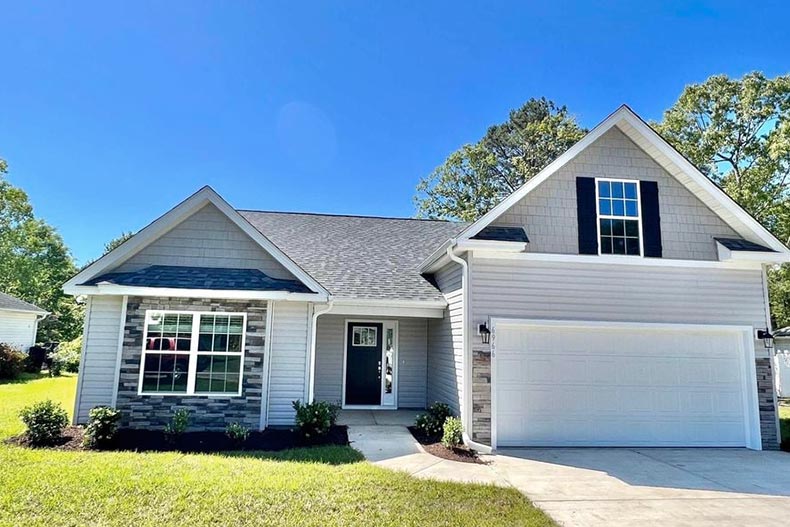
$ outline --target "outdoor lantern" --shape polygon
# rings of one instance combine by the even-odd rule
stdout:
[[[482,339],[482,343],[486,344],[489,343],[490,339],[490,331],[486,323],[484,323],[479,325],[478,332]]]
[[[773,343],[774,337],[767,328],[763,329],[757,330],[757,338],[763,340],[765,349],[769,349],[773,348]]]

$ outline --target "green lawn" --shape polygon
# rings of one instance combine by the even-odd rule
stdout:
[[[36,450],[0,445],[0,526],[21,525],[165,526],[204,525],[365,525],[531,525],[554,525],[514,489],[424,481],[358,461],[359,453],[348,447],[301,449],[277,453],[240,453],[236,455],[188,455],[169,453],[109,453]],[[60,401],[71,413],[75,383],[74,376],[55,379],[39,378],[20,383],[0,384],[0,438],[21,432],[16,416],[20,407],[45,397]]]
[[[790,405],[781,405],[779,408],[780,426],[781,438],[785,440],[790,440]]]

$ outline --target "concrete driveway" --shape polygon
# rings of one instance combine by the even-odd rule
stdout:
[[[492,462],[490,466],[499,476],[521,491],[562,525],[573,526],[631,526],[659,525],[663,527],[676,526],[790,526],[790,454],[778,452],[760,452],[738,449],[558,449],[505,449],[487,458]]]

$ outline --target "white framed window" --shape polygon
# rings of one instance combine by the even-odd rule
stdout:
[[[246,327],[246,313],[234,313],[148,310],[146,314],[138,393],[144,395],[241,395]]]
[[[596,202],[599,254],[639,256],[643,255],[643,244],[639,180],[633,180],[602,178],[596,178]]]
[[[373,347],[377,345],[377,327],[357,326],[353,329],[352,342],[352,346]]]

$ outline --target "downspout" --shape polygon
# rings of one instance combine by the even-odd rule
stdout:
[[[446,254],[450,260],[460,265],[462,270],[462,322],[463,364],[463,395],[461,403],[461,417],[463,428],[463,438],[465,443],[469,445],[472,443],[471,438],[468,433],[472,428],[471,381],[472,370],[471,367],[471,343],[468,338],[469,312],[469,275],[468,262],[464,259],[459,257],[455,252],[457,245],[457,239],[452,239],[447,249]]]
[[[328,299],[328,306],[322,311],[314,311],[312,316],[311,323],[310,352],[310,361],[308,385],[308,402],[311,403],[314,399],[314,383],[315,373],[316,351],[317,329],[317,320],[319,316],[328,313],[332,310],[334,301],[332,295]]]

